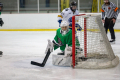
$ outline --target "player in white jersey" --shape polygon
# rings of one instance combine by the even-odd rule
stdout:
[[[3,8],[3,5],[0,1],[0,14],[1,16],[1,12]],[[1,27],[4,23],[2,20],[2,18],[0,18],[0,25]],[[3,52],[1,50],[0,52],[0,56],[1,56]]]
[[[71,24],[72,21],[72,16],[77,15],[79,15],[79,11],[77,9],[77,4],[74,0],[72,3],[71,1],[70,7],[65,9],[58,15],[58,19],[59,25],[60,25],[62,21],[63,20],[64,20],[68,21],[70,25],[68,26],[71,26],[70,22]],[[76,22],[78,28],[79,26],[81,28],[80,25],[78,25]],[[59,27],[60,27],[61,26],[59,26]]]
[[[70,4],[70,7],[63,10],[58,16],[59,28],[62,21],[63,20],[70,22],[69,23],[69,29],[73,30],[72,29],[72,16],[77,15],[79,15],[79,11],[77,9],[77,3],[74,1],[73,0]],[[82,29],[78,23],[76,21],[75,26],[77,29],[77,30],[81,31]],[[77,36],[76,34],[76,38],[77,40]],[[80,49],[82,50],[81,47]]]

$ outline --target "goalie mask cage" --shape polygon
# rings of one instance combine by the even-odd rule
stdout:
[[[72,19],[72,64],[73,68],[82,68],[93,69],[97,69],[108,68],[117,66],[117,65],[119,62],[119,57],[114,55],[114,53],[112,49],[106,34],[105,30],[103,26],[103,23],[102,23],[100,15],[94,16],[89,16],[82,14],[81,15],[73,16]],[[76,42],[76,38],[77,38],[80,44],[80,48],[81,48],[84,50],[80,52],[85,55],[83,56],[87,58],[87,60],[83,61],[82,60],[78,60],[79,58],[79,54],[75,54],[78,52],[76,52],[76,48],[75,44]],[[77,23],[82,27],[82,31],[77,31],[75,27],[75,23]]]

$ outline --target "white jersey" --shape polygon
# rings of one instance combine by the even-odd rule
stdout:
[[[78,15],[79,13],[77,9],[73,14],[73,11],[69,8],[67,8],[63,10],[60,14],[59,16],[58,14],[58,22],[60,20],[64,20],[68,21],[69,18],[75,15]]]

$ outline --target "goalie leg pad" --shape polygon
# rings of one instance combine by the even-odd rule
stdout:
[[[70,67],[72,62],[72,58],[70,56],[68,57],[64,57],[64,55],[52,55],[52,64],[57,66]]]

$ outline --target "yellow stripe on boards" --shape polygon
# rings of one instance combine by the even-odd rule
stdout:
[[[97,29],[87,29],[87,31],[94,32],[96,33],[100,31]],[[120,32],[120,29],[116,29],[113,31],[117,32]],[[110,32],[109,29],[108,31]],[[82,31],[84,31],[83,29]]]
[[[0,31],[56,31],[58,29],[0,29]],[[113,31],[117,32],[120,32],[120,29],[116,29]],[[89,29],[88,31],[90,31]],[[82,31],[83,31],[83,30],[82,29]],[[96,31],[97,31],[97,30],[96,29]],[[109,31],[109,30],[108,29],[108,31]]]
[[[58,29],[0,29],[0,31],[56,31]]]

